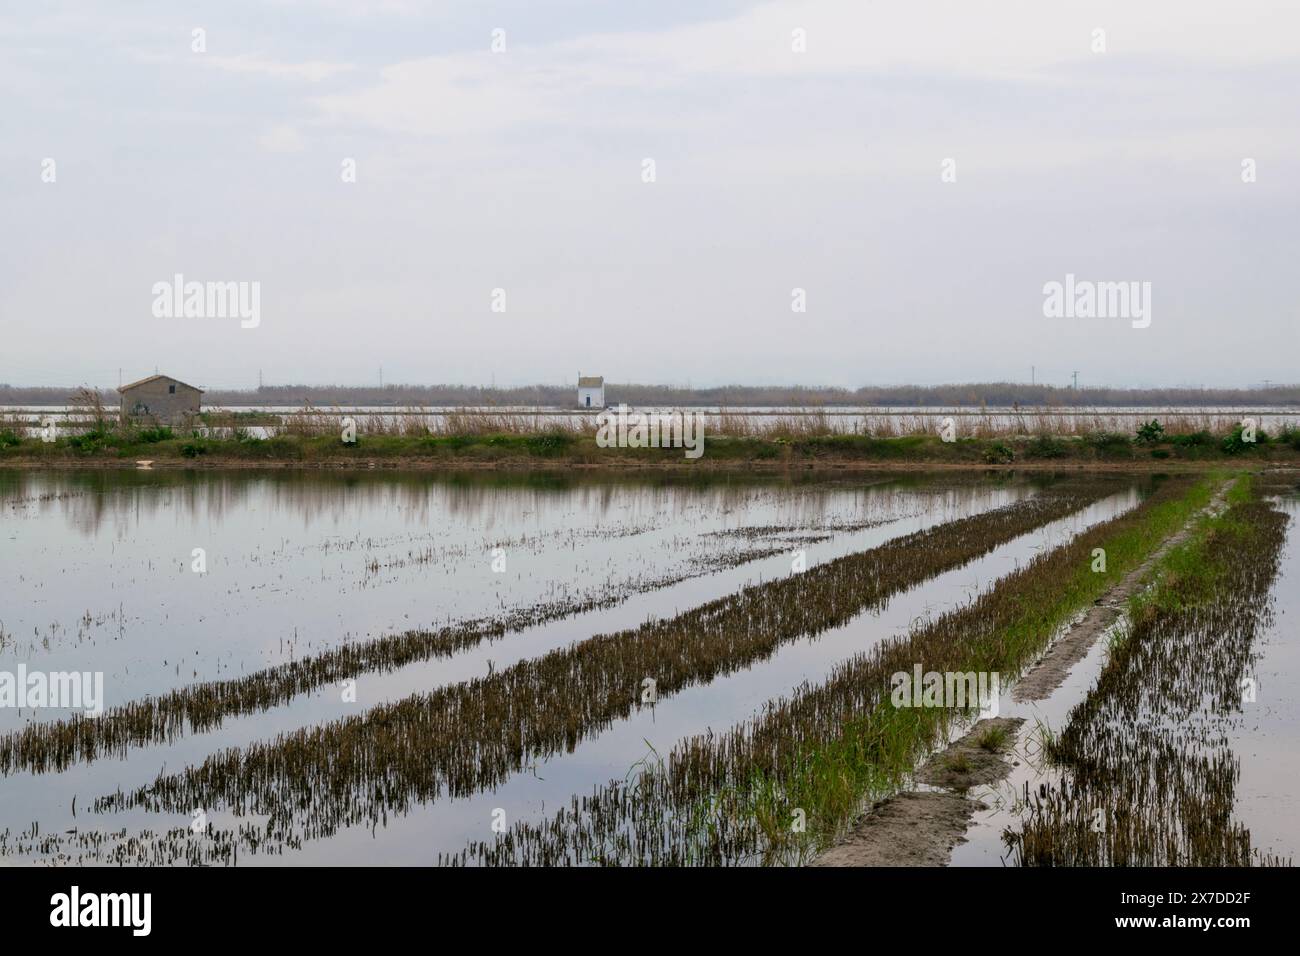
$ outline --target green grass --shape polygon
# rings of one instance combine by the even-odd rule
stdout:
[[[1213,593],[1222,571],[1215,563],[1204,560],[1216,537],[1245,534],[1248,530],[1230,509],[1251,501],[1254,496],[1254,478],[1247,473],[1236,476],[1225,496],[1225,510],[1217,515],[1209,516],[1198,522],[1186,539],[1163,555],[1149,577],[1145,587],[1129,599],[1127,613],[1129,622],[1141,622],[1157,615],[1179,610],[1188,602],[1194,603]],[[1133,627],[1126,627],[1120,631],[1111,647],[1116,650],[1131,633]]]

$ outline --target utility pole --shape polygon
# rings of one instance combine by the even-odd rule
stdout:
[[[1036,384],[1036,370],[1035,366],[1031,365],[1031,385]]]
[[[258,391],[262,390],[263,386],[263,376],[262,371],[259,367],[258,387]]]
[[[1077,381],[1078,371],[1074,369],[1073,374],[1073,387],[1076,392],[1077,390]]]
[[[382,365],[380,365],[379,370],[379,386],[382,390],[383,386],[383,378]]]

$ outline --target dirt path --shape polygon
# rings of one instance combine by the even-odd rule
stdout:
[[[952,848],[963,841],[972,815],[986,805],[966,795],[973,786],[995,783],[1006,777],[1013,764],[1007,750],[1017,738],[1022,718],[991,718],[977,722],[968,733],[941,752],[931,756],[918,773],[918,782],[943,789],[903,792],[879,802],[856,825],[845,841],[820,855],[813,866],[942,866],[948,863]]]

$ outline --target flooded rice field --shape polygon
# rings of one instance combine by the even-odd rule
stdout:
[[[1300,666],[1300,641],[1294,629],[1300,606],[1300,487],[1274,486],[1263,502],[1242,509],[1236,519],[1252,533],[1213,542],[1201,559],[1221,562],[1213,589],[1203,593],[1177,593],[1177,599],[1121,620],[1093,645],[1061,685],[1040,700],[1018,701],[1009,692],[1001,698],[1001,714],[1026,720],[1015,746],[1015,766],[1006,780],[971,793],[984,804],[964,842],[953,850],[952,865],[1098,865],[1223,866],[1292,865],[1300,852],[1297,788],[1300,783],[1300,705],[1292,691]]]
[[[872,740],[879,679],[916,657],[961,664],[977,648],[991,666],[1031,659],[1037,645],[1003,640],[1026,629],[1023,608],[1056,592],[1058,576],[1188,487],[1148,477],[894,474],[849,479],[663,476],[314,474],[277,472],[0,473],[0,671],[46,686],[48,700],[22,693],[0,705],[0,859],[7,863],[237,863],[524,864],[799,862],[803,851],[774,854],[776,819],[801,785],[808,746],[831,747],[858,720]],[[1288,650],[1283,582],[1298,580],[1294,524],[1271,519],[1280,550],[1278,575],[1251,579],[1275,600],[1246,643],[1224,645],[1223,659],[1251,661],[1262,709],[1214,733],[1240,757],[1233,796],[1240,818],[1276,855],[1295,855],[1294,832],[1277,810],[1294,787],[1295,708],[1276,693],[1300,663]],[[1003,834],[1017,811],[1013,779],[1005,805],[982,816],[954,863],[1007,863]],[[1101,671],[1096,647],[1040,711],[1058,729]],[[864,777],[844,805],[894,781]],[[73,707],[58,677],[87,675]],[[947,718],[916,731],[918,741],[949,732]],[[755,777],[780,781],[781,794],[753,791]]]

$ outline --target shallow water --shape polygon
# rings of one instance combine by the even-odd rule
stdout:
[[[103,670],[107,706],[203,680],[234,677],[347,642],[567,597],[598,594],[617,603],[536,626],[452,656],[359,677],[355,703],[330,686],[259,714],[229,720],[218,730],[51,774],[7,777],[0,828],[19,833],[38,820],[44,833],[68,828],[75,796],[80,827],[165,829],[189,824],[189,818],[85,812],[94,798],[200,761],[214,751],[365,710],[379,703],[486,673],[575,641],[685,609],[757,581],[790,573],[792,554],[803,549],[809,565],[1032,495],[1038,483],[1011,476],[983,479],[897,475],[802,481],[724,477],[709,480],[478,476],[132,472],[92,474],[0,474],[0,544],[3,548],[0,669]],[[494,792],[426,805],[376,831],[350,829],[282,857],[286,862],[426,862],[489,835],[493,810],[503,809],[510,821],[546,810],[625,772],[653,746],[663,753],[684,735],[731,726],[805,680],[820,680],[836,662],[978,592],[1009,569],[1138,500],[1132,487],[1074,516],[1039,529],[958,570],[943,574],[818,639],[790,644],[746,670],[685,690],[509,780]],[[0,709],[1,730],[65,717],[67,710]],[[756,545],[779,553],[728,565]],[[207,574],[191,570],[196,546],[206,551]],[[208,811],[218,828],[239,822],[228,813]],[[242,857],[240,862],[277,862],[281,857]],[[493,558],[503,555],[505,571],[493,571]]]
[[[1241,778],[1236,788],[1235,816],[1251,831],[1252,847],[1275,856],[1300,861],[1300,723],[1300,699],[1295,692],[1297,677],[1300,673],[1300,525],[1300,493],[1283,498],[1277,505],[1292,518],[1281,556],[1279,572],[1273,586],[1274,616],[1255,649],[1258,657],[1249,675],[1255,682],[1255,701],[1243,703],[1242,719],[1228,732],[1229,746],[1240,761]]]
[[[126,473],[94,475],[0,475],[0,542],[4,549],[0,591],[9,596],[0,609],[0,665],[37,660],[50,669],[104,670],[109,704],[203,680],[227,678],[356,640],[568,598],[632,594],[640,582],[700,573],[746,548],[744,539],[710,533],[760,525],[817,527],[838,522],[889,522],[910,517],[909,530],[995,499],[1001,504],[1027,490],[994,490],[938,500],[935,491],[903,492],[900,483],[865,480],[855,487],[823,488],[793,495],[772,484],[724,482],[705,486],[552,480],[517,482],[432,477]],[[0,710],[0,729],[12,729],[16,716]],[[882,539],[892,534],[865,528],[860,540]],[[195,573],[196,549],[202,549],[207,573]],[[797,531],[777,545],[795,549]],[[815,560],[822,543],[806,545]]]

